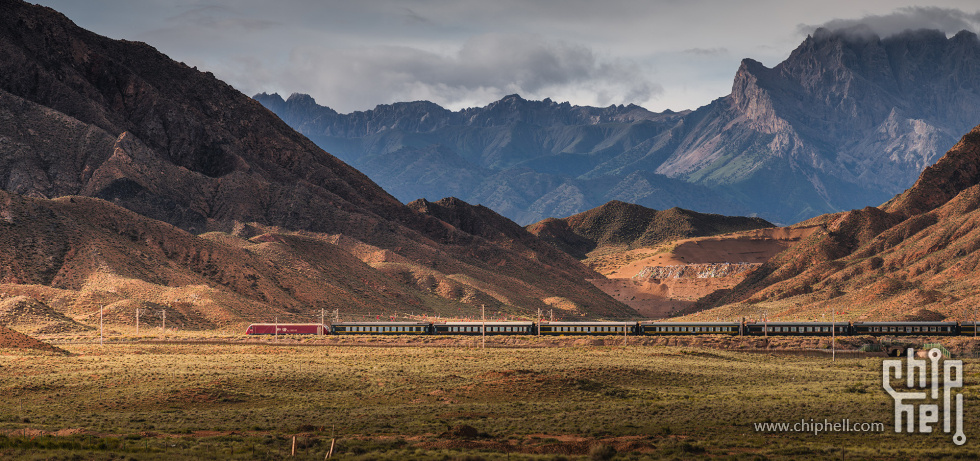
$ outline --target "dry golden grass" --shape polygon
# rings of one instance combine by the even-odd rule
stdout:
[[[744,353],[684,346],[586,346],[538,349],[531,339],[523,348],[427,347],[376,347],[273,345],[154,344],[66,345],[74,355],[36,360],[16,355],[0,355],[0,371],[6,377],[0,387],[7,397],[0,404],[0,453],[6,459],[61,456],[73,452],[86,458],[116,456],[138,459],[217,457],[228,459],[262,459],[287,455],[294,435],[299,438],[299,459],[322,459],[334,437],[340,459],[419,459],[477,457],[485,459],[586,459],[598,445],[610,447],[619,460],[700,457],[733,459],[839,459],[844,448],[847,458],[911,458],[960,456],[972,449],[953,446],[947,433],[910,436],[891,432],[892,400],[880,387],[881,359],[845,359],[832,364],[828,358]],[[795,422],[803,418],[885,422],[885,433],[766,433],[753,430],[755,422]],[[964,390],[967,399],[966,428],[976,427],[980,413],[970,410],[980,388],[969,383]],[[966,376],[977,375],[976,363],[968,359]]]

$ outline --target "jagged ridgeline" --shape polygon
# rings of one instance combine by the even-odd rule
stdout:
[[[523,315],[558,304],[586,317],[631,317],[636,313],[585,282],[596,273],[489,210],[453,200],[455,216],[480,218],[449,223],[451,216],[405,206],[363,174],[316,146],[257,102],[207,73],[174,61],[145,43],[113,40],[82,29],[54,10],[14,0],[0,2],[0,145],[0,236],[4,241],[0,271],[0,294],[28,297],[22,306],[46,306],[86,324],[99,306],[111,305],[110,322],[133,322],[135,309],[171,309],[167,319],[198,329],[274,319],[319,320],[320,309],[338,309],[347,314],[431,314],[472,317],[483,306],[502,315]]]
[[[455,196],[472,203],[480,203],[524,225],[552,217],[568,217],[616,199],[656,209],[680,208],[727,215],[754,215],[786,225],[822,214],[878,204],[909,187],[924,167],[933,163],[980,119],[980,42],[975,34],[963,31],[948,39],[942,31],[912,31],[884,38],[862,30],[836,31],[821,29],[805,40],[785,61],[770,69],[748,58],[736,70],[731,93],[693,111],[653,113],[636,106],[584,107],[550,101],[528,101],[514,94],[484,107],[450,111],[426,101],[381,105],[372,110],[342,114],[317,104],[307,95],[258,95],[254,96],[295,128],[370,176],[401,201]]]

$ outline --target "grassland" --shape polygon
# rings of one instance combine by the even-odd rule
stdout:
[[[180,345],[127,343],[62,345],[72,356],[58,356],[0,350],[0,459],[277,459],[289,456],[296,436],[296,459],[324,459],[334,441],[334,459],[680,459],[708,457],[714,459],[868,459],[971,458],[977,454],[980,368],[974,359],[965,359],[967,446],[955,447],[949,434],[894,434],[892,400],[881,388],[881,358],[837,360],[680,347],[626,346],[535,347],[478,349],[473,347],[388,347],[215,344]],[[885,433],[756,433],[752,423],[810,420],[883,422]]]

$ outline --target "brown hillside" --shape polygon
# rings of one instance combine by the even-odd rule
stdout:
[[[279,313],[314,317],[322,307],[360,313],[383,311],[470,314],[482,304],[510,314],[530,313],[561,296],[587,316],[631,316],[632,311],[585,282],[591,270],[521,235],[473,235],[479,230],[404,206],[363,175],[315,146],[259,104],[210,75],[173,61],[146,44],[113,40],[82,30],[53,10],[14,0],[0,1],[0,115],[10,123],[0,124],[0,182],[6,191],[41,201],[21,201],[7,195],[10,225],[0,237],[19,245],[5,250],[2,278],[12,284],[41,285],[78,292],[81,312],[103,302],[154,309],[168,305],[190,325],[204,327]],[[509,226],[486,209],[466,212],[502,230]],[[98,197],[137,214],[127,213],[78,196]],[[138,214],[169,224],[140,220]],[[76,199],[42,200],[70,195]]]
[[[809,221],[822,227],[799,244],[778,255],[729,292],[715,294],[703,300],[696,308],[719,307],[702,315],[711,316],[756,316],[765,310],[771,318],[816,318],[836,311],[844,319],[891,320],[922,317],[972,320],[980,298],[980,251],[980,146],[980,126],[968,134],[935,165],[926,169],[914,186],[879,208],[869,208],[820,217]]]
[[[672,240],[686,238],[721,234],[746,230],[773,227],[771,223],[759,218],[734,217],[702,213],[676,208],[661,211],[619,201],[611,201],[597,208],[562,219],[550,219],[528,226],[529,231],[580,259],[585,259],[591,252],[600,253],[653,247]]]
[[[764,263],[788,248],[796,244],[818,229],[814,227],[760,229],[716,236],[691,238],[673,241],[654,248],[646,248],[610,253],[588,259],[588,263],[607,278],[591,280],[594,284],[608,294],[632,307],[645,317],[660,318],[672,316],[689,309],[700,299],[715,292],[733,288]]]
[[[172,326],[184,328],[214,328],[246,322],[270,321],[275,317],[297,321],[318,320],[320,310],[339,310],[345,315],[426,313],[452,317],[473,316],[480,304],[509,315],[521,314],[517,306],[538,305],[546,308],[555,294],[529,282],[535,274],[525,270],[528,280],[513,281],[500,274],[465,265],[446,251],[430,250],[431,265],[446,271],[425,267],[395,253],[342,236],[292,232],[255,225],[241,227],[242,236],[218,233],[194,236],[172,226],[140,216],[100,200],[83,197],[41,200],[0,193],[0,213],[9,220],[0,221],[0,259],[10,262],[0,270],[1,294],[30,296],[90,325],[97,323],[99,307],[106,307],[107,322],[134,325],[136,308],[158,315],[166,308]],[[502,264],[515,263],[513,253],[497,249]],[[572,295],[590,292],[569,283],[565,288]],[[59,287],[60,291],[33,291],[22,287]],[[602,306],[602,294],[596,290],[592,306]],[[495,247],[483,242],[488,253]],[[481,246],[470,244],[466,248],[477,249]]]
[[[32,337],[6,327],[0,325],[0,351],[5,349],[37,351],[62,355],[70,354],[64,350],[38,340]]]
[[[33,298],[21,295],[0,300],[0,325],[17,329],[28,334],[45,334],[78,332],[91,330],[92,327],[81,324],[41,302]]]

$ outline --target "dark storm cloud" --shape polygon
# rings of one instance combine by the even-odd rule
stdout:
[[[924,29],[937,29],[951,35],[962,30],[967,30],[973,32],[980,30],[980,11],[969,13],[959,9],[932,7],[903,7],[888,15],[869,15],[859,19],[834,19],[819,26],[807,25],[799,25],[799,31],[809,34],[819,27],[837,31],[853,31],[868,30],[882,37],[893,35],[909,30]]]

